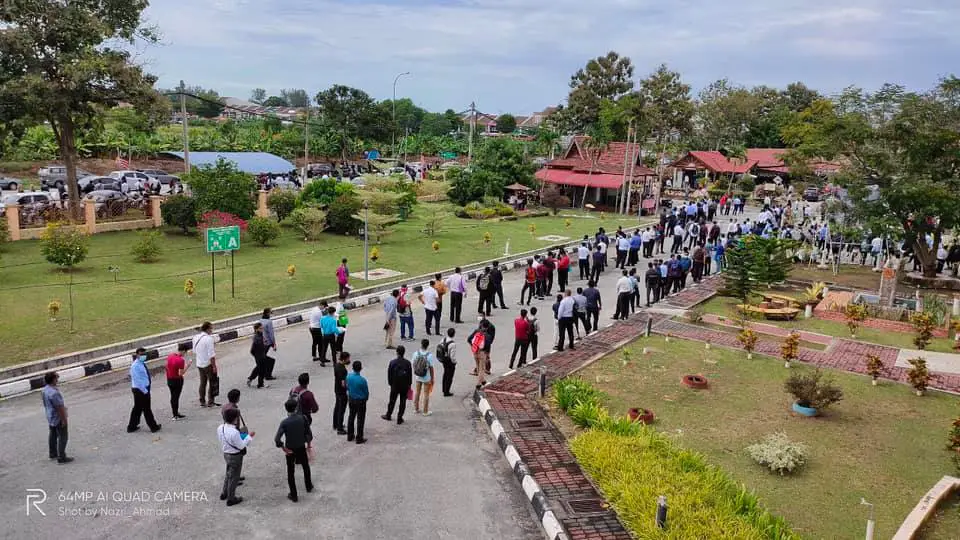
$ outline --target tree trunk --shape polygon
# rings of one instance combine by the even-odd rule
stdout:
[[[58,119],[59,129],[59,141],[60,153],[65,165],[67,177],[68,205],[70,218],[73,223],[81,221],[82,211],[80,204],[79,190],[77,182],[76,161],[75,133],[73,120],[67,115],[63,115]]]
[[[918,259],[921,265],[923,277],[931,278],[935,278],[937,274],[937,263],[936,254],[941,242],[942,234],[942,228],[939,227],[934,231],[933,244],[932,248],[928,248],[924,234],[918,234],[915,243],[915,255]]]

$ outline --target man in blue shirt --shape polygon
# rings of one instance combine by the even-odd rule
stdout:
[[[44,377],[45,385],[42,391],[42,399],[48,423],[49,431],[48,443],[50,459],[57,459],[59,463],[67,463],[72,462],[74,458],[66,457],[65,450],[68,438],[67,425],[67,413],[63,398],[57,386],[59,377],[56,372],[47,372]]]
[[[142,347],[137,349],[133,356],[133,360],[130,369],[131,384],[134,402],[126,432],[131,433],[139,430],[139,426],[141,415],[143,416],[152,433],[159,431],[162,426],[155,421],[152,411],[150,391],[151,387],[151,376],[145,364],[146,358],[146,350]]]
[[[338,325],[336,314],[336,308],[331,306],[327,308],[325,313],[320,320],[322,337],[319,355],[321,368],[327,364],[327,350],[330,349],[333,363],[336,363],[338,350],[337,343],[337,337],[345,330]]]
[[[384,309],[385,319],[384,329],[385,333],[384,344],[386,349],[395,349],[393,340],[395,335],[398,316],[398,299],[400,292],[398,289],[394,289],[389,296],[385,299],[383,309]]]
[[[363,431],[365,422],[366,406],[369,395],[367,380],[360,373],[362,365],[359,360],[353,362],[352,366],[353,372],[347,375],[346,379],[349,413],[348,417],[347,438],[348,441],[356,441],[356,444],[362,444],[367,441],[363,436]]]
[[[643,243],[640,231],[636,229],[630,239],[629,251],[627,265],[632,266],[637,264],[639,257],[639,251]]]

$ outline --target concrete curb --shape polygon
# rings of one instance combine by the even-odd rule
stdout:
[[[158,369],[163,362],[163,357],[176,350],[181,342],[192,348],[192,337],[199,331],[195,328],[188,328],[114,344],[104,347],[19,365],[0,370],[0,400],[22,395],[43,388],[44,373],[55,371],[59,374],[62,382],[76,381],[129,367],[134,351],[140,346],[147,350],[148,370]],[[359,295],[343,303],[348,311],[381,303],[381,296],[405,283],[418,293],[433,277],[435,273],[405,278],[355,291]],[[539,249],[520,253],[504,258],[494,259],[460,267],[468,280],[475,279],[480,271],[495,260],[499,261],[504,272],[522,268],[528,257],[561,247],[579,246],[580,238],[569,241],[549,244]],[[252,324],[260,318],[259,312],[212,322],[217,329],[216,342],[225,343],[252,336]],[[310,310],[322,299],[332,303],[340,301],[335,295],[279,307],[273,310],[277,316],[272,319],[276,329],[302,323],[307,319]],[[648,226],[651,221],[623,229],[628,232]],[[438,273],[449,274],[452,268]],[[577,261],[575,257],[570,263],[575,266]]]
[[[493,438],[511,467],[527,498],[531,504],[542,526],[548,540],[569,540],[560,522],[550,507],[547,500],[538,484],[531,474],[528,466],[520,457],[519,453],[504,430],[483,393],[478,390],[474,392],[473,399],[490,430]]]

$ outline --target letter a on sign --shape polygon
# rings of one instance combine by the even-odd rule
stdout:
[[[228,249],[237,249],[239,246],[237,240],[237,238],[233,236],[232,235],[229,239],[228,245]]]

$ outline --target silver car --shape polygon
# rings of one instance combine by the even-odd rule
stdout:
[[[59,189],[66,186],[67,177],[66,166],[52,165],[40,169],[38,173],[41,182],[41,186],[50,189]],[[78,179],[92,175],[90,173],[78,168],[75,173]]]

